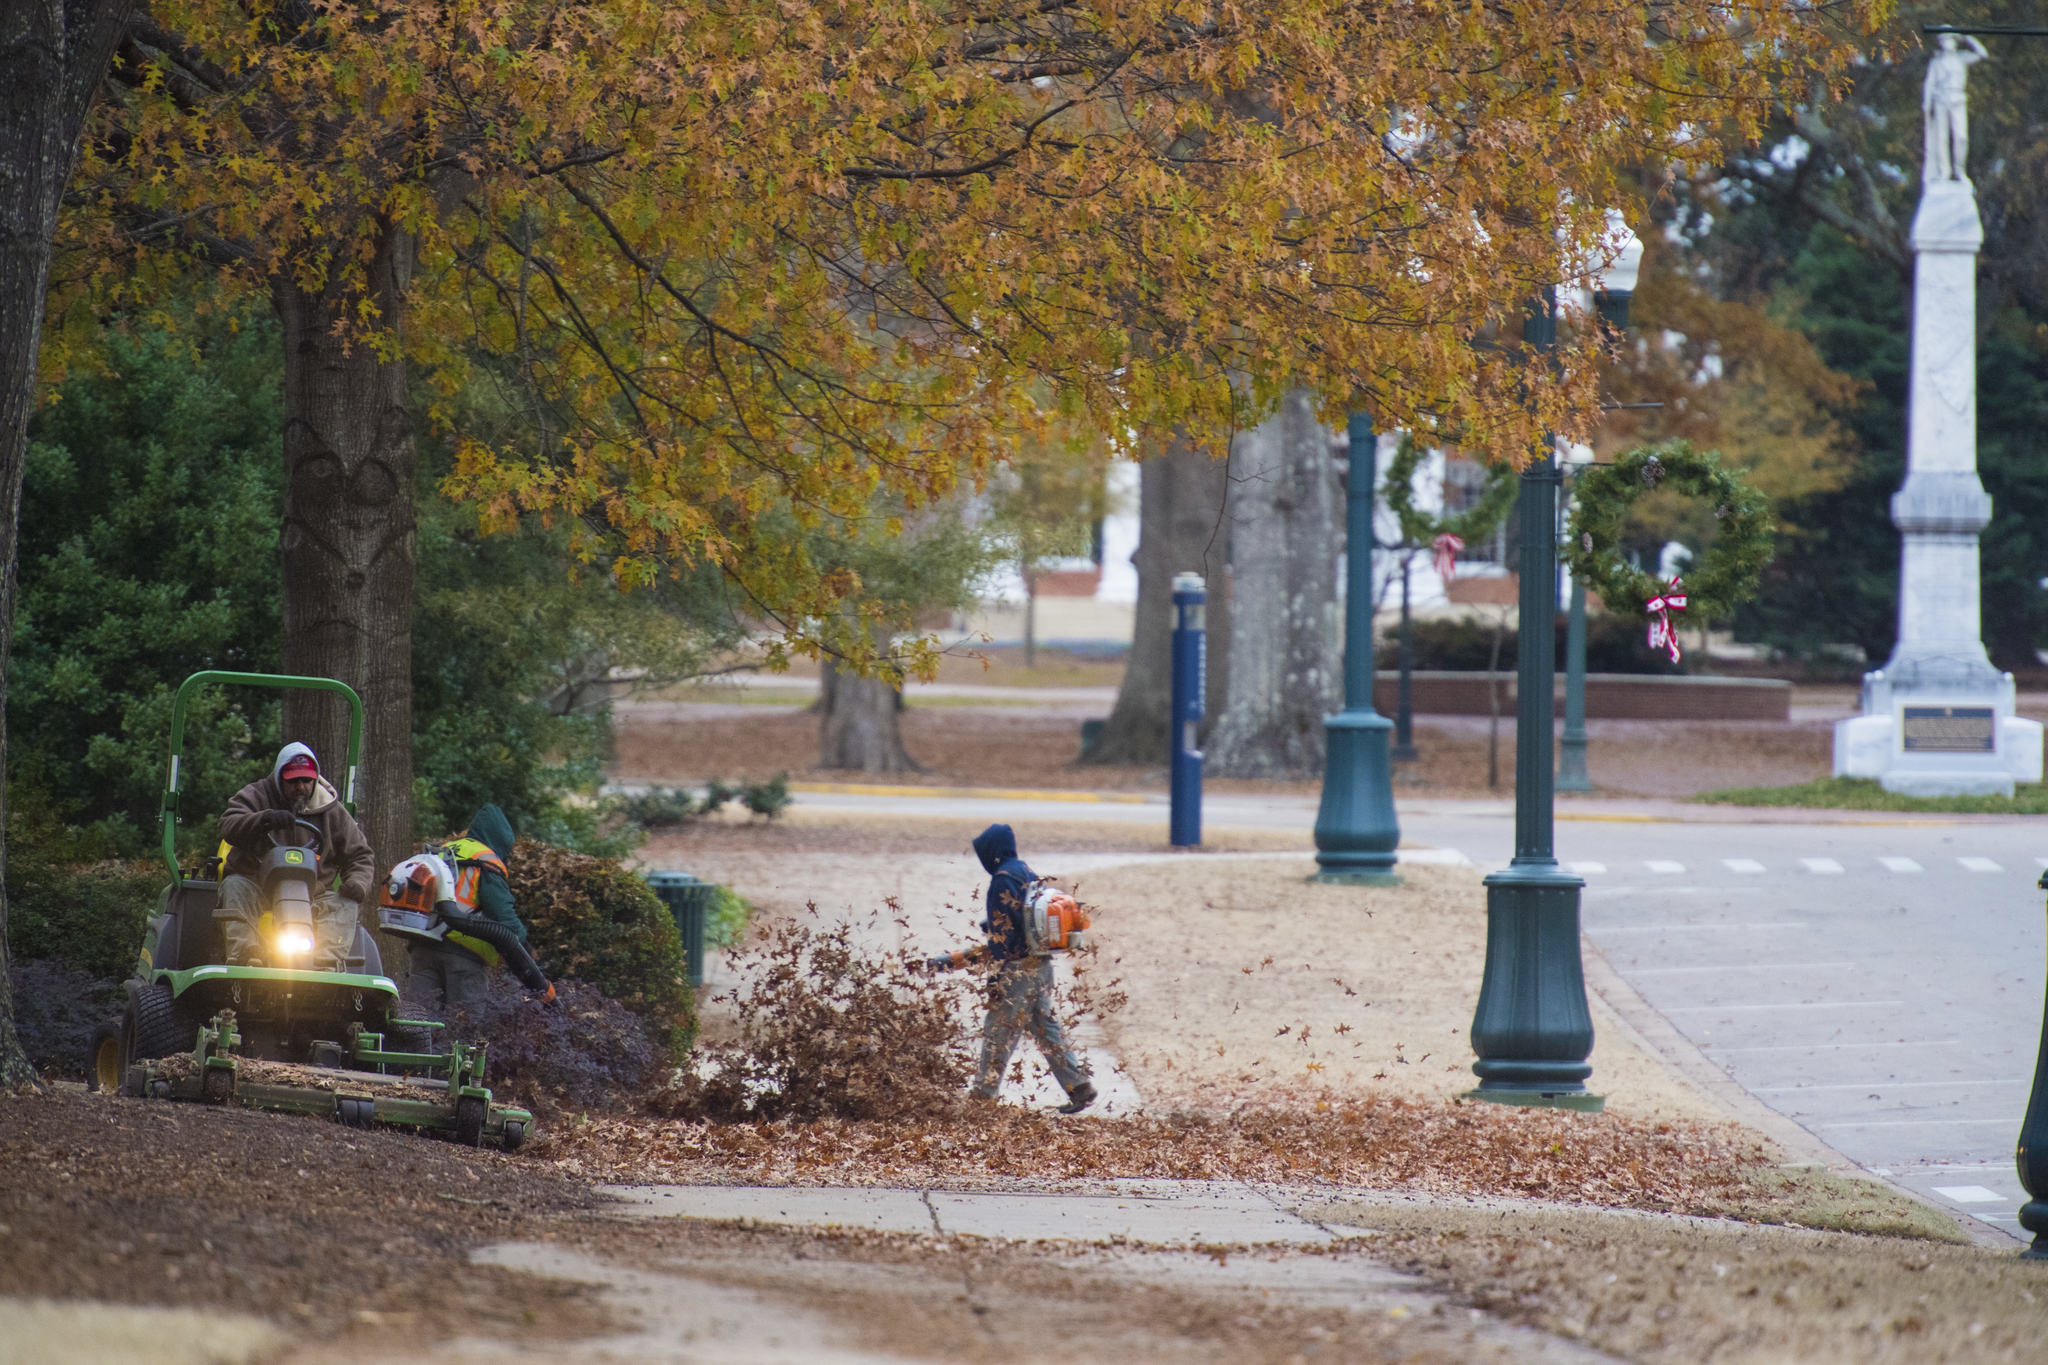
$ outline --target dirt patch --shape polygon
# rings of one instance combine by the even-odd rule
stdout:
[[[540,1281],[468,1263],[469,1249],[506,1238],[541,1236],[598,1202],[578,1183],[500,1154],[392,1131],[354,1131],[330,1122],[236,1109],[122,1099],[60,1089],[41,1096],[0,1096],[0,1284],[10,1296],[163,1305],[253,1315],[306,1335],[399,1341],[469,1334],[568,1338],[608,1330],[611,1319],[583,1286]]]
[[[1079,897],[1094,910],[1100,964],[1121,981],[1130,1004],[1105,1023],[1108,1034],[1148,1106],[1213,1110],[1249,1103],[1295,1107],[1306,1094],[1388,1095],[1440,1101],[1475,1087],[1469,1033],[1483,974],[1486,919],[1482,873],[1469,867],[1406,864],[1401,888],[1312,885],[1313,862],[1305,858],[1132,865],[1077,877]],[[1590,1088],[1607,1096],[1610,1110],[1638,1117],[1718,1121],[1722,1110],[1637,1047],[1618,1022],[1597,1014]]]
[[[1600,794],[1675,797],[1726,787],[1790,785],[1827,775],[1831,762],[1831,731],[1825,723],[1665,722],[1589,722],[1588,770]],[[1164,791],[1168,771],[1161,765],[1079,765],[1079,717],[1059,708],[948,706],[912,707],[902,717],[905,747],[923,771],[886,778],[897,783],[1055,790]],[[782,771],[807,780],[874,780],[818,768],[817,718],[800,709],[718,707],[695,719],[620,719],[613,777],[671,784],[768,780]],[[1515,767],[1513,718],[1502,718],[1499,787],[1487,787],[1487,719],[1438,717],[1414,727],[1419,760],[1396,767],[1397,792],[1451,796],[1512,795]],[[1318,794],[1320,783],[1239,781],[1210,777],[1204,785],[1212,794]]]
[[[1325,1213],[1329,1221],[1379,1229],[1375,1251],[1453,1291],[1474,1306],[1575,1337],[1647,1365],[1798,1361],[1806,1365],[1917,1365],[1921,1362],[2001,1362],[2039,1359],[2042,1323],[2048,1320],[2048,1265],[1985,1249],[1728,1224],[1680,1224],[1571,1211],[1469,1211],[1359,1206]]]
[[[824,862],[844,855],[963,856],[970,850],[972,838],[988,826],[988,820],[918,815],[876,815],[811,807],[792,807],[770,822],[729,813],[675,829],[653,831],[636,857],[644,866],[691,866],[695,854],[752,855],[763,859],[817,858]],[[1161,805],[1156,824],[1121,820],[1025,819],[1010,821],[1026,854],[1078,852],[1173,853],[1167,838],[1167,808]],[[1309,830],[1210,827],[1204,828],[1205,852],[1314,852]]]
[[[1523,1365],[1588,1360],[1585,1348],[1446,1304],[1410,1276],[1391,1274],[1353,1248],[1308,1257],[1218,1248],[1213,1254],[822,1230],[748,1227],[664,1220],[660,1223],[587,1228],[577,1247],[513,1245],[492,1252],[509,1262],[587,1278],[636,1312],[645,1335],[553,1348],[549,1357],[577,1365],[632,1359],[675,1359],[747,1365],[766,1360],[988,1362],[1056,1360],[1092,1365],[1150,1362],[1287,1365],[1306,1360],[1409,1362],[1415,1365]],[[316,1350],[293,1365],[357,1364],[361,1357]],[[423,1359],[480,1360],[468,1354],[433,1353]]]

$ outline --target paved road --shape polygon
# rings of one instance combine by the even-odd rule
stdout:
[[[1556,826],[1559,858],[1587,879],[1582,915],[1586,932],[1630,985],[1751,1093],[1861,1164],[1985,1221],[2014,1230],[2021,1193],[2011,1156],[2040,1038],[2044,952],[2043,901],[2034,884],[2048,861],[2048,823],[1835,825],[1628,823],[1573,820]],[[1405,838],[1458,848],[1482,867],[1501,866],[1512,852],[1512,821],[1501,815],[1416,814],[1403,821]]]
[[[1558,857],[1586,877],[1584,928],[1627,982],[1748,1091],[1864,1166],[1982,1220],[2017,1231],[2018,1183],[2011,1156],[2041,1034],[2044,975],[2044,899],[2034,883],[2048,863],[2048,821],[1850,824],[1774,823],[1691,823],[1618,819],[1562,819],[1557,824]],[[1483,869],[1504,866],[1512,854],[1513,824],[1508,803],[1415,802],[1401,810],[1404,840],[1459,851]],[[961,816],[1068,818],[1158,824],[1165,813],[1160,805],[1036,803],[988,799],[884,798],[815,794],[806,803]],[[1214,798],[1204,812],[1213,826],[1312,827],[1314,803],[1298,799]]]

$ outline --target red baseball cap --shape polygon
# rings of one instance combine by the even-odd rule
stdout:
[[[280,781],[287,781],[302,777],[316,777],[320,774],[317,763],[312,757],[305,755],[296,755],[281,768],[278,775]]]

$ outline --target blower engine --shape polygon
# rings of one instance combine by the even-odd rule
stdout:
[[[467,913],[455,898],[455,874],[447,859],[430,849],[396,864],[382,887],[378,914],[380,927],[400,937],[442,944],[451,930],[490,945],[525,986],[552,1002],[556,992],[522,942],[510,929],[486,917]]]

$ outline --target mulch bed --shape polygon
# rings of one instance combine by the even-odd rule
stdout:
[[[0,1096],[0,1291],[13,1296],[161,1304],[253,1314],[315,1333],[403,1331],[402,1342],[463,1333],[584,1336],[612,1320],[587,1289],[469,1264],[470,1249],[505,1240],[541,1237],[599,1202],[580,1182],[502,1154],[392,1130],[356,1131],[327,1121],[229,1108],[109,1097],[59,1089],[43,1095]]]
[[[532,1160],[561,1173],[615,1183],[707,1183],[952,1186],[1023,1180],[1050,1182],[1114,1179],[1226,1179],[1466,1195],[1499,1195],[1605,1206],[1715,1215],[1745,1205],[1766,1153],[1752,1136],[1737,1128],[1469,1104],[1433,1104],[1392,1099],[1317,1103],[1290,1110],[1249,1110],[1226,1116],[1061,1118],[999,1106],[968,1105],[959,1115],[923,1121],[798,1123],[721,1126],[646,1118],[591,1118],[560,1126],[533,1149]]]

